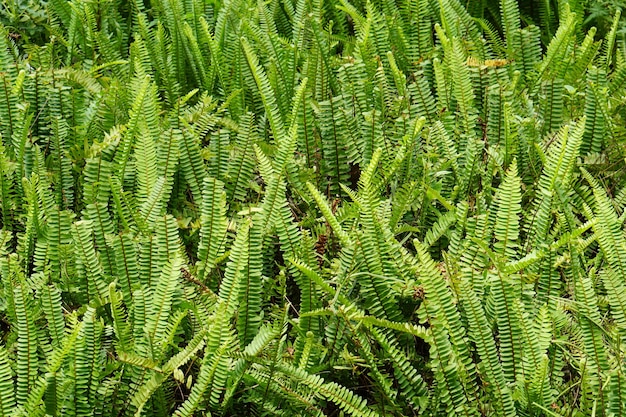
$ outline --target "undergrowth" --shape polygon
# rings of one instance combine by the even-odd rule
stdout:
[[[619,10],[613,17],[584,1],[517,1],[403,0],[223,0],[83,1],[3,2],[0,42],[0,416],[344,416],[626,416],[626,242],[624,224],[626,217],[626,52]]]

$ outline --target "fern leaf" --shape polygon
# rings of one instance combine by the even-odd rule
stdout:
[[[111,313],[113,320],[113,325],[117,338],[117,351],[121,353],[130,351],[132,344],[130,329],[127,322],[127,317],[122,307],[122,299],[117,293],[114,282],[109,285],[109,297],[111,308]]]
[[[88,308],[83,319],[83,326],[76,342],[78,346],[75,355],[76,366],[75,377],[76,416],[87,416],[92,412],[91,406],[97,393],[96,389],[98,376],[98,371],[104,359],[100,344],[100,326],[96,319],[96,313],[94,308]]]
[[[503,182],[499,188],[496,197],[497,211],[494,231],[497,242],[495,246],[498,251],[510,259],[514,257],[519,236],[519,218],[521,211],[521,195],[520,190],[521,182],[517,174],[517,162],[514,160],[506,174]]]
[[[470,337],[476,345],[476,349],[481,359],[481,363],[478,365],[480,370],[482,368],[489,385],[489,389],[494,397],[495,403],[494,407],[496,415],[507,416],[515,416],[516,414],[512,394],[506,384],[503,371],[496,347],[496,344],[484,311],[480,301],[467,281],[463,280],[461,283],[460,293],[465,305],[465,310],[468,317]]]
[[[166,378],[174,372],[174,370],[186,364],[204,345],[205,334],[200,332],[178,353],[168,360],[162,367],[160,372],[154,372],[149,380],[145,381],[131,399],[132,404],[136,408],[135,417],[142,416],[144,407],[150,398],[162,384]]]
[[[61,292],[53,285],[43,287],[40,296],[42,308],[45,317],[48,324],[48,330],[52,343],[53,348],[59,347],[64,337],[65,323],[62,308]]]
[[[284,129],[284,123],[281,115],[279,111],[274,92],[271,87],[265,71],[261,68],[257,57],[247,40],[242,38],[241,43],[251,72],[258,87],[268,120],[275,140],[280,144],[286,137],[286,133]]]
[[[226,195],[223,189],[223,184],[215,178],[205,178],[204,182],[202,203],[200,241],[198,248],[198,259],[199,261],[198,276],[201,281],[205,281],[212,270],[215,266],[215,262],[225,251],[227,240]]]
[[[29,393],[35,386],[39,370],[37,352],[38,345],[37,334],[37,330],[35,326],[35,311],[30,300],[30,295],[22,283],[13,290],[13,300],[15,307],[17,338],[17,356],[16,360],[17,378],[17,386],[16,397],[18,406],[26,403]]]
[[[373,417],[379,415],[372,410],[367,408],[366,401],[362,398],[340,385],[334,382],[326,382],[318,376],[307,374],[295,368],[283,365],[278,369],[297,378],[304,385],[315,391],[318,395],[329,399],[337,404],[342,410],[351,415],[361,417]]]
[[[248,247],[250,228],[250,221],[248,221],[240,226],[232,248],[230,254],[225,274],[220,286],[218,295],[224,306],[226,316],[231,316],[236,308],[236,301],[238,296],[240,279],[246,265],[249,260],[249,245]]]
[[[596,214],[599,220],[594,230],[598,236],[598,241],[609,265],[603,274],[603,280],[608,293],[610,303],[612,308],[611,312],[619,329],[622,338],[626,338],[626,290],[623,282],[618,278],[626,275],[626,245],[624,241],[623,231],[614,210],[604,192],[599,189],[597,185],[594,188],[594,194],[596,201]]]
[[[99,297],[105,298],[107,294],[107,284],[105,280],[103,268],[97,257],[91,236],[91,223],[88,221],[78,221],[72,227],[72,232],[76,249],[78,255],[77,262],[81,274],[87,285],[86,292],[88,299]]]
[[[193,416],[195,411],[201,404],[204,399],[207,391],[210,392],[209,396],[212,406],[217,405],[214,399],[219,399],[221,390],[220,387],[225,381],[220,377],[226,373],[224,357],[226,350],[230,348],[230,341],[226,340],[218,349],[209,353],[205,348],[205,354],[198,375],[189,395],[185,402],[172,414],[176,417],[189,417]]]
[[[255,224],[247,234],[248,241],[244,243],[248,248],[241,253],[246,253],[246,257],[240,260],[243,264],[243,268],[240,272],[238,295],[239,293],[239,307],[237,321],[237,328],[242,348],[252,341],[261,324],[261,320],[262,270],[262,229]]]
[[[124,300],[128,306],[132,304],[132,294],[134,290],[140,287],[139,271],[137,253],[137,249],[135,243],[128,234],[120,234],[112,238],[111,246],[114,248],[115,254],[117,278],[119,285],[122,290]]]
[[[7,352],[5,348],[0,348],[0,413],[2,413],[2,417],[9,417],[15,408],[17,403],[16,404],[15,390],[12,373]]]
[[[178,257],[174,257],[165,263],[154,291],[152,300],[147,307],[147,312],[145,328],[146,333],[152,346],[157,346],[162,343],[164,334],[168,324],[168,319],[176,292],[176,287],[179,283],[180,267],[181,263]]]
[[[198,138],[188,128],[183,130],[182,138],[179,139],[179,152],[180,158],[179,163],[185,179],[190,188],[195,203],[201,207],[202,197],[201,193],[203,181],[207,174],[206,168],[201,155],[200,146],[198,142]]]

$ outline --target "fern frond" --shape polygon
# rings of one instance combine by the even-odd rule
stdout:
[[[500,3],[501,19],[503,28],[504,36],[506,40],[507,53],[508,59],[513,60],[517,59],[517,54],[521,51],[520,26],[520,13],[518,3],[512,0],[501,0]]]
[[[311,375],[290,366],[285,365],[281,365],[277,367],[280,371],[297,379],[302,384],[312,390],[318,395],[328,399],[336,403],[339,407],[350,415],[362,417],[373,417],[379,414],[368,408],[365,400],[342,386],[334,382],[326,382],[320,377],[315,375]]]
[[[613,62],[613,58],[614,48],[615,42],[621,16],[621,9],[617,9],[609,32],[606,37],[605,42],[603,46],[603,55],[602,60],[605,67],[605,71],[609,72],[608,71]]]
[[[261,260],[263,243],[261,226],[254,224],[247,234],[248,241],[244,243],[247,247],[242,253],[242,258],[238,261],[242,263],[238,285],[239,303],[239,307],[237,319],[237,328],[240,339],[241,348],[245,346],[252,341],[261,324],[262,266]]]
[[[77,260],[78,271],[79,270],[86,285],[86,290],[87,298],[90,299],[97,297],[105,298],[107,294],[107,285],[102,266],[97,257],[95,249],[92,240],[92,235],[91,222],[87,221],[78,221],[72,226],[72,230],[76,251],[78,255]]]
[[[598,242],[610,267],[603,271],[602,278],[608,294],[609,301],[611,305],[611,313],[614,318],[619,329],[622,338],[626,338],[626,290],[619,277],[626,275],[626,245],[624,242],[623,230],[614,210],[604,192],[596,184],[594,184],[594,194],[596,201],[596,214],[598,217],[598,223],[594,226],[594,230],[598,236]]]
[[[220,399],[220,386],[225,382],[221,377],[225,371],[225,366],[224,357],[227,349],[231,348],[230,340],[226,340],[218,349],[212,352],[206,351],[198,374],[196,380],[186,401],[174,412],[173,416],[178,417],[189,417],[193,416],[195,411],[201,404],[205,400],[206,392],[210,392],[209,397],[213,406],[217,405],[213,399]]]
[[[124,300],[128,306],[132,304],[132,294],[134,290],[140,288],[139,270],[136,244],[132,239],[128,233],[121,233],[111,239],[111,245],[114,249],[115,253],[116,267],[116,272],[117,280],[122,291]]]
[[[68,208],[72,206],[74,201],[74,195],[73,191],[74,185],[74,179],[71,170],[71,159],[67,152],[67,147],[66,142],[68,134],[67,124],[55,117],[52,122],[52,134],[53,136],[52,147],[54,163],[58,171],[56,200],[60,207],[64,208]]]
[[[196,205],[201,206],[202,198],[201,194],[203,181],[207,174],[207,171],[201,155],[200,145],[198,139],[188,127],[182,131],[182,138],[179,139],[179,161],[180,167],[185,179],[191,190],[194,201]]]
[[[539,74],[539,80],[545,80],[559,75],[563,67],[562,63],[565,59],[565,54],[567,53],[569,44],[572,42],[572,35],[576,27],[576,14],[570,13],[562,18],[558,29],[547,48],[544,58],[538,70]]]
[[[111,308],[111,313],[113,320],[113,325],[117,339],[117,351],[121,353],[131,351],[132,343],[130,328],[127,322],[127,316],[122,305],[122,299],[116,290],[115,284],[111,283],[109,286],[109,297]]]
[[[267,117],[275,140],[280,144],[286,137],[283,118],[279,111],[274,92],[271,87],[265,71],[260,67],[258,59],[252,48],[246,39],[242,38],[241,42],[248,64],[258,88],[265,109],[265,113]]]
[[[495,247],[499,252],[510,259],[515,257],[516,248],[519,235],[519,217],[521,213],[521,194],[520,190],[521,182],[517,174],[517,162],[514,160],[506,174],[504,180],[497,191],[496,198],[497,210],[494,231],[496,242]]]
[[[226,185],[229,201],[244,201],[250,187],[250,183],[253,179],[254,172],[255,168],[254,163],[254,146],[258,141],[254,116],[248,113],[241,118],[239,125],[241,129],[236,141],[234,157],[229,158],[228,165],[228,174],[229,180]]]
[[[37,329],[35,326],[36,314],[30,299],[30,295],[28,290],[23,283],[13,289],[13,301],[15,310],[17,337],[17,355],[16,360],[17,388],[15,397],[18,405],[22,405],[27,402],[30,391],[35,388],[39,370],[37,349],[38,351]]]
[[[83,325],[76,341],[77,346],[75,356],[75,372],[74,395],[76,399],[75,404],[75,411],[77,415],[88,415],[95,396],[97,393],[96,389],[99,371],[104,361],[104,352],[101,348],[100,342],[101,332],[100,324],[96,319],[96,312],[94,308],[89,307],[83,318]]]
[[[10,366],[8,354],[6,348],[0,348],[0,411],[3,417],[8,417],[14,410],[16,406],[15,388],[13,380],[13,374]]]
[[[165,379],[177,369],[186,364],[205,344],[205,334],[200,332],[178,353],[168,360],[161,368],[161,372],[154,372],[149,380],[146,381],[138,390],[131,399],[133,405],[136,409],[135,416],[140,417],[143,413],[143,409],[150,398],[161,385]]]
[[[469,349],[465,327],[459,325],[460,321],[460,315],[450,289],[420,242],[414,240],[419,262],[420,283],[424,288],[426,304],[424,314],[428,315],[432,328],[431,339],[427,341],[430,345],[437,358],[434,366],[447,368],[436,372],[443,372],[436,377],[443,383],[448,384],[452,383],[456,386],[443,396],[451,395],[449,406],[454,408],[465,409],[466,413],[474,407],[471,402],[466,404],[473,394],[475,388],[469,383],[475,375],[475,369]],[[452,360],[456,361],[459,373],[449,373],[448,365]]]
[[[229,261],[227,265],[225,274],[220,286],[218,295],[224,306],[224,313],[228,316],[232,315],[235,310],[237,305],[236,301],[239,293],[241,275],[249,259],[249,245],[250,221],[246,221],[245,223],[239,226],[236,237],[230,252]]]
[[[168,323],[168,319],[176,293],[175,289],[179,283],[180,267],[181,263],[179,257],[175,257],[165,262],[157,284],[152,295],[152,299],[146,308],[147,312],[146,321],[144,330],[153,349],[162,343]]]
[[[395,347],[395,343],[384,336],[383,333],[374,329],[370,330],[381,346],[389,355],[394,366],[394,372],[403,396],[406,397],[414,409],[419,410],[426,399],[428,391],[425,383],[418,371],[411,363],[405,353]]]
[[[215,266],[215,260],[224,253],[227,241],[226,194],[223,190],[223,184],[219,181],[213,178],[205,178],[204,182],[203,193],[201,220],[202,225],[200,233],[200,240],[198,248],[198,257],[199,263],[198,276],[201,281],[205,281],[208,275]]]
[[[610,130],[608,112],[607,106],[602,98],[605,96],[607,89],[607,78],[605,72],[596,68],[591,68],[587,73],[587,84],[585,106],[584,113],[586,117],[585,131],[583,135],[583,141],[581,145],[581,153],[598,153],[604,150],[606,141]]]
[[[48,324],[48,330],[53,348],[59,347],[64,337],[65,323],[62,306],[61,292],[53,285],[49,285],[42,288],[40,295],[42,310]]]
[[[516,415],[512,394],[506,383],[495,341],[485,313],[479,299],[472,288],[467,281],[463,280],[460,285],[460,293],[468,319],[470,329],[469,334],[475,345],[481,361],[478,365],[489,385],[489,390],[494,397],[495,404],[494,407],[496,415],[507,416],[512,416]]]

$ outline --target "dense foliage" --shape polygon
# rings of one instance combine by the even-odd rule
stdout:
[[[626,52],[620,15],[583,1],[517,1],[403,0],[152,0],[4,1],[0,15],[0,322],[0,416],[235,416],[258,415],[317,416],[626,416],[626,166]]]

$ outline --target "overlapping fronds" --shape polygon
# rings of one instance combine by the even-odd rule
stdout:
[[[0,8],[0,366],[0,416],[242,416],[246,415],[335,416],[625,416],[626,384],[623,347],[626,342],[626,213],[625,121],[626,63],[620,14],[594,25],[598,11],[585,1],[336,0],[322,1],[251,0],[49,1],[46,8],[24,6],[35,1],[10,1]]]

